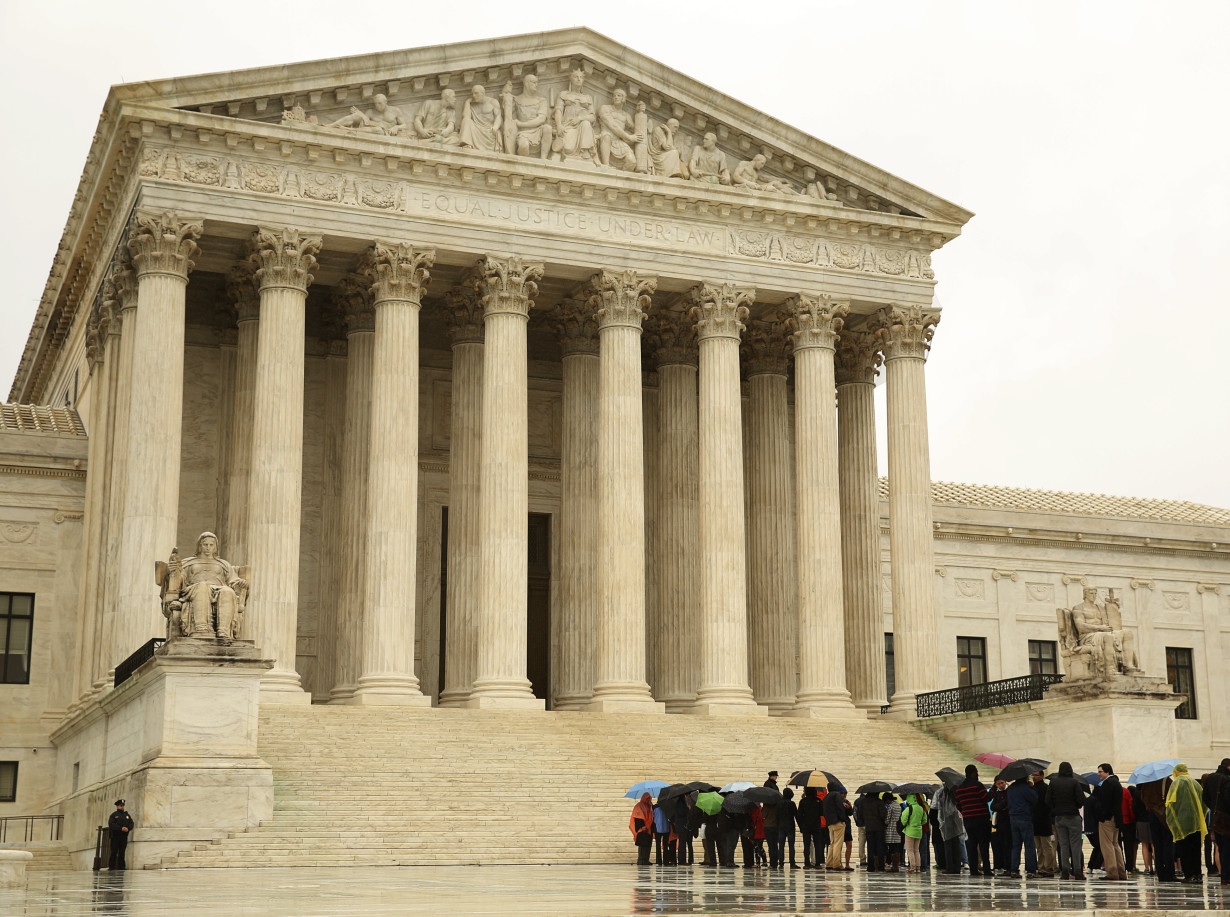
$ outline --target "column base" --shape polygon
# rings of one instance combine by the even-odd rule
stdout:
[[[851,704],[810,704],[794,707],[782,715],[794,718],[829,719],[861,719],[866,717],[865,712],[859,710]]]
[[[794,709],[795,703],[794,699],[771,699],[759,702],[768,709],[770,716],[787,716]]]
[[[685,695],[681,696],[668,696],[662,698],[667,714],[673,714],[686,713],[695,703],[695,695]]]
[[[352,685],[333,689],[327,703],[333,705],[348,704],[355,693],[356,687]]]
[[[417,679],[413,685],[405,683],[393,683],[387,679],[381,679],[381,684],[365,685],[360,678],[360,684],[351,698],[347,701],[347,705],[364,706],[408,706],[431,707],[431,698],[418,690]]]
[[[657,715],[665,715],[666,707],[664,703],[654,701],[650,698],[644,699],[596,698],[584,707],[585,712],[602,713],[627,713]]]
[[[883,714],[884,717],[895,719],[908,720],[917,719],[916,696],[912,694],[895,694],[890,700],[890,706],[888,712]]]
[[[591,694],[575,694],[573,695],[564,695],[557,698],[553,708],[556,711],[570,712],[585,711],[593,698]]]
[[[290,688],[280,685],[268,685],[262,683],[259,690],[259,704],[294,705],[311,705],[312,701],[311,695],[299,688]]]
[[[489,695],[478,695],[472,694],[461,706],[467,709],[493,709],[536,710],[545,711],[545,701],[536,697]]]
[[[447,690],[441,693],[438,703],[439,707],[459,708],[464,707],[466,702],[471,696],[469,691],[449,691]]]
[[[701,702],[681,711],[690,715],[716,716],[767,717],[769,713],[768,708],[760,706],[754,703],[737,703]]]

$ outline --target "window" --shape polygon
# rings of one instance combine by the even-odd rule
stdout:
[[[884,633],[886,669],[886,699],[891,700],[895,692],[895,671],[894,648],[894,635],[891,633]]]
[[[984,638],[957,636],[958,686],[965,686],[985,683],[987,679],[986,656],[986,642]]]
[[[1176,708],[1175,717],[1179,719],[1197,719],[1194,677],[1193,654],[1190,648],[1166,647],[1167,677],[1174,692],[1186,696],[1185,701]]]
[[[1028,645],[1029,666],[1031,675],[1042,674],[1058,674],[1057,665],[1057,644],[1053,641],[1043,641],[1029,640]]]
[[[12,761],[0,761],[0,803],[16,801],[18,762]]]
[[[0,684],[29,684],[29,663],[31,647],[34,598],[33,594],[11,593],[0,593]]]

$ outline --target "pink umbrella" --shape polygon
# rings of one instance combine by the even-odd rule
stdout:
[[[991,753],[983,753],[975,756],[975,760],[981,763],[998,768],[1002,770],[1006,765],[1016,760],[1015,758],[1002,753],[989,752]]]

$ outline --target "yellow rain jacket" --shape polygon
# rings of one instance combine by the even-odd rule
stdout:
[[[1200,832],[1202,844],[1207,831],[1200,787],[1196,780],[1189,775],[1187,765],[1180,763],[1174,767],[1172,775],[1173,781],[1165,800],[1165,810],[1166,822],[1176,842],[1198,831]]]

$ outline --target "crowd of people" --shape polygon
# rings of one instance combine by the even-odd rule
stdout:
[[[964,775],[948,767],[938,773],[940,785],[871,783],[859,788],[855,800],[834,776],[822,785],[803,785],[778,789],[778,773],[771,770],[761,789],[727,792],[721,799],[678,784],[655,799],[646,791],[635,805],[629,823],[638,851],[638,865],[689,866],[694,864],[694,840],[701,841],[702,867],[737,868],[736,850],[742,848],[742,868],[852,870],[916,873],[935,869],[946,875],[1038,879],[1126,881],[1129,875],[1147,875],[1159,882],[1203,883],[1205,872],[1226,888],[1230,878],[1221,868],[1230,854],[1230,761],[1227,757],[1214,772],[1195,779],[1184,764],[1176,764],[1169,776],[1125,786],[1109,763],[1100,764],[1095,774],[1080,775],[1065,761],[1049,777],[1045,770],[1002,772],[989,785],[982,783],[977,765],[966,766]],[[796,861],[796,835],[801,837],[802,863]],[[792,776],[791,783],[815,783]]]

